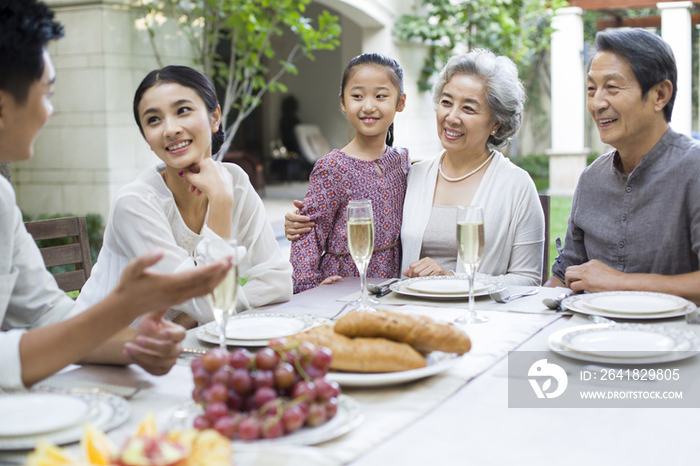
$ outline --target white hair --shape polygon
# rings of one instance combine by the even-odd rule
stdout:
[[[471,75],[483,81],[488,105],[495,120],[501,124],[495,135],[490,135],[487,141],[488,148],[500,148],[505,146],[509,140],[520,128],[526,95],[523,84],[519,79],[516,65],[508,58],[504,56],[496,56],[490,51],[483,49],[475,49],[470,52],[453,56],[441,71],[433,88],[433,98],[434,108],[437,109],[445,86],[454,75]]]

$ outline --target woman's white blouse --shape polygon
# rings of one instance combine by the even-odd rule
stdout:
[[[218,241],[225,247],[222,239],[205,225],[200,233],[191,232],[182,218],[171,193],[160,173],[165,167],[161,163],[150,167],[133,182],[121,189],[114,200],[105,231],[103,246],[90,278],[84,286],[77,300],[78,306],[82,309],[92,306],[106,297],[118,284],[122,272],[129,261],[153,249],[163,249],[164,257],[151,268],[158,273],[180,272],[195,267],[202,255],[200,243],[203,239]],[[239,261],[239,275],[248,279],[245,285],[238,290],[237,311],[289,300],[292,294],[291,263],[282,254],[267,217],[263,203],[250,183],[247,174],[237,165],[224,163],[233,178],[234,204],[230,237],[237,239],[240,251],[245,250],[245,254]],[[202,324],[213,320],[212,311],[204,298],[197,298],[173,307],[167,316],[172,317],[180,312],[185,312]]]
[[[544,216],[534,183],[528,174],[496,150],[496,154],[488,167],[473,199],[472,204],[483,208],[484,218],[485,249],[478,273],[501,277],[507,285],[539,285],[541,280],[544,240]],[[424,235],[430,216],[437,179],[440,156],[413,165],[409,171],[401,234],[402,248],[402,271],[407,269],[411,263],[418,260],[424,239]],[[457,259],[457,272],[464,272],[461,262]]]

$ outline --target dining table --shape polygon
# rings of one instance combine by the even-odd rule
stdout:
[[[515,378],[525,381],[528,374],[515,374],[508,361],[518,354],[539,355],[568,369],[568,390],[596,387],[578,377],[582,371],[603,366],[562,356],[549,349],[548,337],[560,330],[593,323],[584,315],[548,309],[541,300],[555,297],[570,289],[538,287],[539,293],[499,305],[487,295],[476,299],[476,310],[490,319],[487,323],[460,326],[471,337],[472,349],[439,374],[389,385],[343,387],[343,392],[357,403],[360,413],[348,432],[315,445],[269,445],[257,449],[254,442],[238,448],[234,443],[232,461],[235,466],[386,465],[532,465],[552,464],[583,465],[597,464],[622,465],[694,464],[698,457],[696,408],[700,399],[700,358],[696,356],[653,366],[678,368],[689,383],[683,388],[683,402],[674,407],[627,407],[623,402],[602,408],[580,403],[558,408],[544,402],[534,407],[517,407],[509,396]],[[45,380],[36,389],[99,389],[129,397],[130,415],[127,421],[107,433],[115,445],[121,445],[135,430],[141,419],[151,411],[161,429],[189,427],[182,413],[192,404],[191,395],[194,386],[189,364],[200,352],[217,346],[201,341],[193,328],[183,343],[187,351],[167,375],[156,377],[133,365],[126,367],[74,365]],[[331,319],[347,302],[358,297],[359,279],[350,277],[294,295],[288,302],[242,313],[308,314]],[[467,311],[465,299],[430,300],[392,293],[379,299],[375,307],[403,313],[424,315],[450,323]],[[689,325],[682,316],[647,323],[700,334],[700,325]],[[27,451],[0,451],[0,464],[22,464]],[[508,286],[502,295],[530,290],[534,287]],[[653,382],[628,383],[635,390],[653,388]],[[80,447],[74,443],[64,447],[80,457]],[[378,284],[382,279],[369,279]]]

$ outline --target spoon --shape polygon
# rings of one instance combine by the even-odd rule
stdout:
[[[550,309],[554,310],[558,310],[561,308],[561,304],[564,299],[569,296],[569,293],[564,293],[554,299],[550,298],[547,298],[543,299],[543,304],[544,304]]]
[[[399,280],[398,278],[394,278],[380,285],[371,284],[367,284],[367,288],[370,293],[375,294],[381,294],[388,289],[391,284]]]

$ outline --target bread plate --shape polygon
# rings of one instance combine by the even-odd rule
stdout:
[[[438,374],[448,370],[458,362],[460,356],[455,353],[446,353],[438,351],[434,351],[426,357],[427,366],[422,368],[404,371],[384,373],[362,373],[340,372],[329,372],[325,378],[338,382],[343,387],[365,387],[388,386],[410,382]]]

